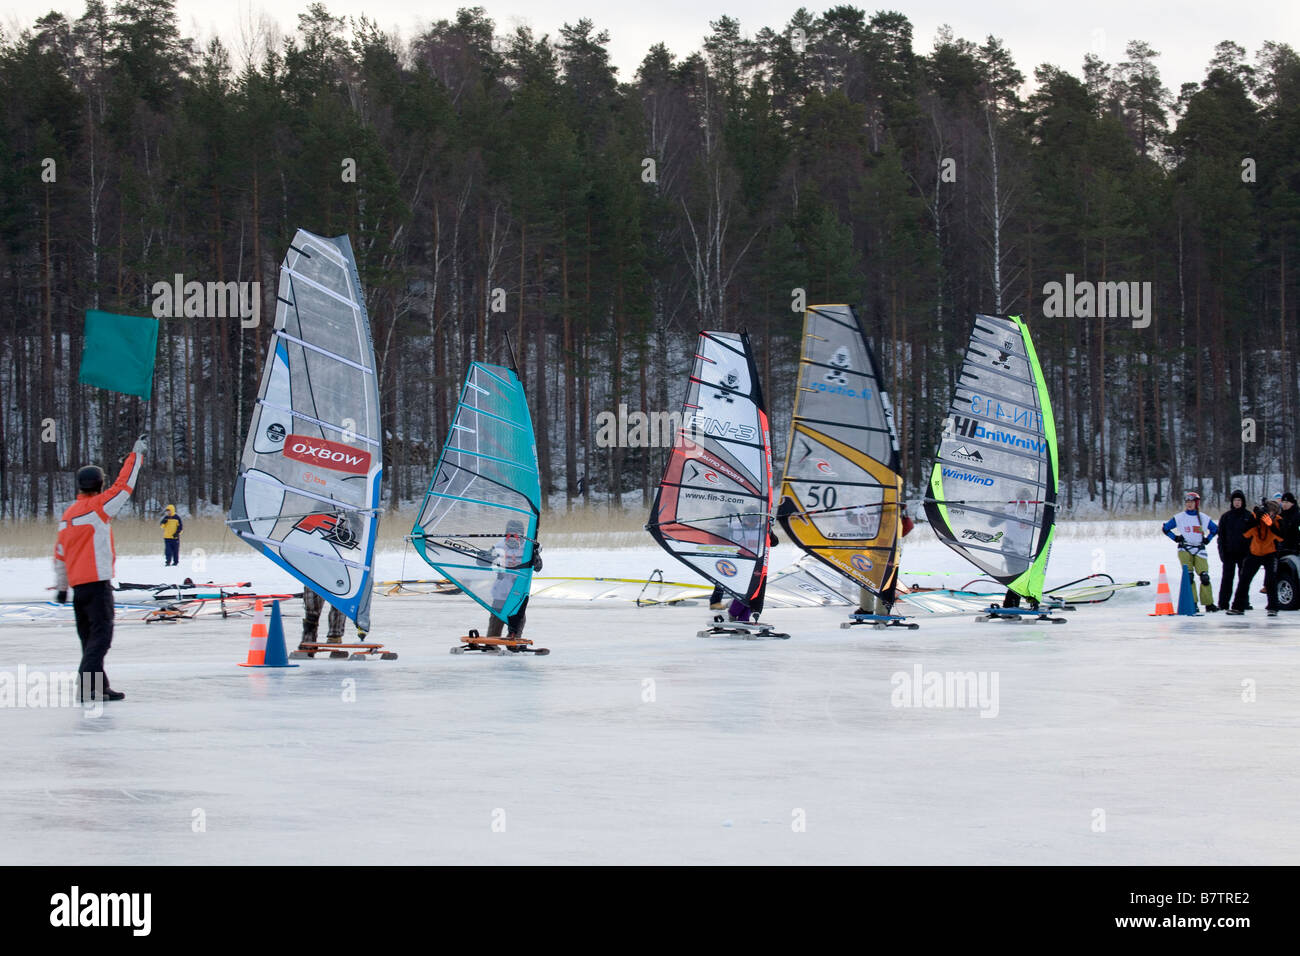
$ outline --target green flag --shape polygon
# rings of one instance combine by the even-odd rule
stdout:
[[[112,314],[97,310],[87,310],[85,316],[85,345],[79,376],[80,383],[138,396],[147,400],[151,399],[159,322],[154,318]]]

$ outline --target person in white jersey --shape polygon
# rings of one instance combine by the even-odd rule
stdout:
[[[1219,531],[1216,522],[1199,512],[1200,497],[1198,493],[1190,491],[1184,495],[1185,509],[1172,517],[1162,527],[1163,533],[1177,544],[1180,564],[1191,569],[1194,576],[1199,576],[1199,601],[1208,613],[1220,610],[1213,602],[1208,563],[1207,546]]]

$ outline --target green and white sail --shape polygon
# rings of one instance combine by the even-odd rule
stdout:
[[[233,495],[228,524],[235,534],[355,621],[360,631],[368,631],[373,560],[379,515],[382,468],[380,405],[371,330],[353,253],[347,236],[328,239],[299,229],[291,243],[280,272],[275,325]]]
[[[1009,590],[1039,601],[1053,537],[1059,474],[1056,429],[1045,380],[1027,325],[1017,316],[977,315],[931,476],[924,507],[930,523],[942,541]]]
[[[422,506],[411,532],[411,540],[423,559],[503,622],[515,613],[529,594],[537,543],[541,496],[535,437],[523,385],[514,369],[477,362],[470,365],[452,424]]]

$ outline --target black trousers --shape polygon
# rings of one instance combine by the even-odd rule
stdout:
[[[174,538],[168,539],[164,538],[165,556],[165,564],[173,566],[178,564],[179,560],[179,538]]]
[[[1249,600],[1251,582],[1258,570],[1262,567],[1264,571],[1264,584],[1267,594],[1267,610],[1278,610],[1276,585],[1277,555],[1273,554],[1261,557],[1251,554],[1244,560],[1233,604],[1233,610],[1244,610]]]
[[[525,598],[516,612],[509,617],[507,635],[513,637],[521,637],[526,619],[526,609],[530,598]],[[496,615],[491,615],[489,622],[487,637],[500,637],[502,630],[502,622]]]
[[[1248,551],[1246,554],[1236,555],[1221,555],[1222,569],[1221,583],[1218,594],[1218,607],[1226,609],[1231,607],[1234,593],[1234,577],[1239,578],[1242,573],[1245,561],[1249,555]]]
[[[316,642],[318,638],[318,622],[326,601],[322,596],[309,588],[304,588],[303,598],[304,610],[302,642]],[[341,638],[345,630],[346,615],[331,604],[328,617],[327,641],[334,638]]]
[[[115,608],[111,581],[99,581],[93,583],[78,585],[73,588],[73,603],[75,620],[83,652],[79,668],[82,687],[86,687],[87,674],[93,682],[90,687],[106,692],[109,688],[108,678],[104,672],[104,660],[111,646],[114,626]]]

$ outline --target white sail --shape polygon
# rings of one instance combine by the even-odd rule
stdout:
[[[281,268],[274,329],[234,492],[228,523],[234,533],[354,620],[361,631],[368,631],[373,557],[379,515],[382,457],[379,395],[370,325],[349,238],[327,239],[299,229]]]

